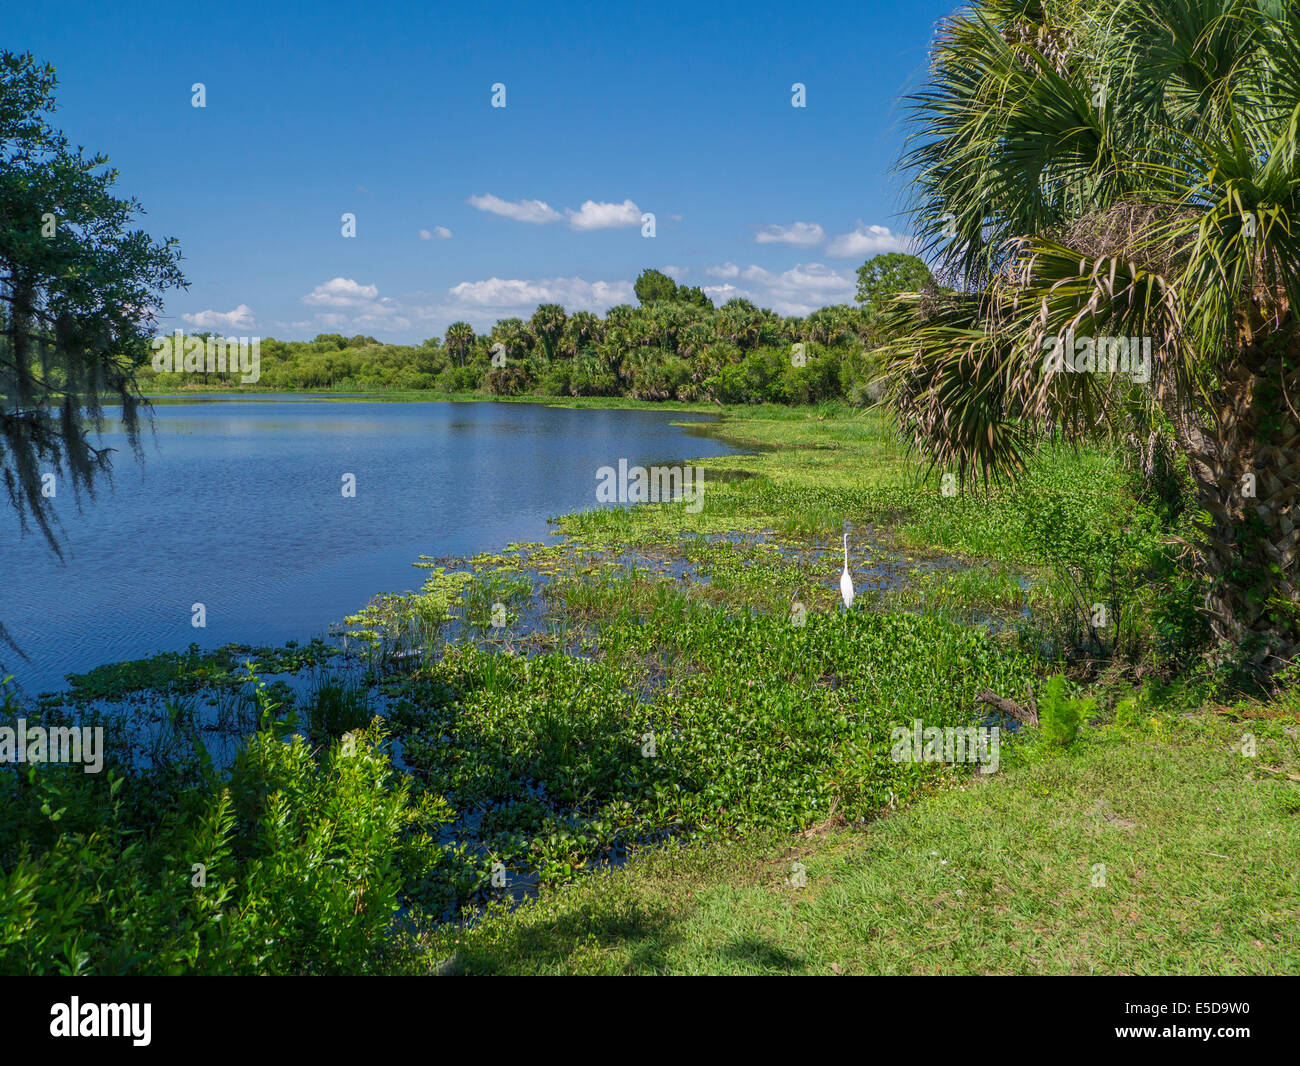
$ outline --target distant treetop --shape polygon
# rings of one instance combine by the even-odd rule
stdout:
[[[856,300],[871,312],[878,312],[892,295],[902,292],[920,292],[934,283],[931,273],[922,260],[915,256],[902,253],[887,253],[874,256],[857,270],[858,284]]]

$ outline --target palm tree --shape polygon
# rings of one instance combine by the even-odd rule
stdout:
[[[905,166],[916,176],[913,228],[938,276],[957,291],[898,297],[885,317],[893,336],[886,359],[890,400],[910,440],[967,480],[1016,472],[1044,432],[1079,440],[1121,420],[1149,475],[1163,432],[1185,456],[1203,523],[1196,551],[1212,633],[1222,644],[1242,646],[1265,672],[1274,672],[1300,648],[1300,614],[1295,567],[1300,530],[1295,514],[1300,476],[1300,338],[1294,306],[1300,297],[1300,2],[1296,0],[1095,0],[1047,5],[1033,0],[984,0],[943,22],[932,49],[929,83],[909,99],[913,128]],[[1149,381],[1130,359],[1151,352]]]
[[[676,351],[677,338],[680,330],[691,320],[691,309],[689,305],[662,302],[654,304],[648,308],[647,322],[650,328],[654,345],[667,351]]]
[[[638,309],[630,304],[621,304],[610,308],[605,314],[605,324],[607,329],[612,328],[626,329],[631,321],[636,317]]]
[[[564,349],[567,354],[574,357],[600,341],[603,336],[603,324],[597,315],[586,311],[579,311],[568,317]]]
[[[656,331],[649,308],[639,308],[628,318],[625,329],[633,347],[653,346],[655,342]]]
[[[556,304],[542,304],[536,309],[529,322],[529,328],[541,347],[546,360],[553,360],[560,348],[560,342],[564,335],[568,319],[563,306]]]
[[[635,347],[626,330],[617,326],[607,325],[602,338],[594,347],[603,367],[617,373],[625,356]]]
[[[445,333],[444,344],[456,364],[461,366],[465,365],[467,356],[475,341],[475,331],[471,325],[461,320],[450,325]]]
[[[521,317],[509,317],[496,321],[489,334],[489,339],[492,344],[500,343],[504,348],[507,358],[511,360],[525,359],[533,348],[535,338]]]
[[[843,305],[834,305],[811,312],[805,323],[806,340],[830,346],[838,345],[852,335],[852,322],[853,310]]]
[[[763,315],[749,300],[737,297],[724,304],[716,319],[718,335],[745,349],[757,345],[765,324]]]
[[[676,348],[679,355],[689,358],[695,356],[708,345],[718,340],[710,321],[701,321],[692,323],[684,328],[678,336]]]

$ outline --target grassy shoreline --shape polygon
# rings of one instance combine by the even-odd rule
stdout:
[[[448,965],[463,974],[893,974],[1274,974],[1300,971],[1300,887],[1293,859],[1300,840],[1296,787],[1300,761],[1284,718],[1266,726],[1257,766],[1237,752],[1244,723],[1209,713],[1199,720],[1104,727],[1069,758],[1047,753],[985,780],[978,776],[864,826],[831,826],[809,834],[761,834],[747,841],[651,849],[621,869],[608,870],[511,911],[495,910],[469,928],[444,928],[408,945],[410,972],[419,972],[430,956],[454,960]]]
[[[375,389],[273,389],[208,386],[173,390],[149,390],[144,393],[145,399],[170,401],[235,396],[242,398],[263,397],[270,401],[283,397],[306,398],[343,401],[352,400],[369,400],[399,402],[450,402],[454,403],[489,402],[516,403],[578,408],[640,409],[658,409],[716,414],[725,409],[724,405],[707,402],[691,402],[672,400],[654,401],[615,396],[548,396],[531,394],[511,395],[496,395],[479,391],[443,392],[431,390]],[[732,405],[732,409],[743,410],[744,406]]]
[[[226,925],[279,946],[255,957],[258,972],[1283,972],[1296,969],[1299,885],[1284,857],[1300,850],[1299,702],[1217,701],[1213,687],[1155,655],[1151,681],[1060,659],[1076,589],[1053,569],[1049,548],[1063,533],[1139,525],[1117,456],[1044,449],[1019,487],[947,497],[940,476],[909,459],[880,416],[844,407],[733,409],[706,428],[754,452],[703,460],[708,491],[699,514],[674,503],[570,514],[557,520],[559,538],[456,561],[423,561],[425,588],[407,596],[381,596],[349,620],[366,669],[331,681],[329,656],[309,648],[253,656],[264,675],[313,666],[327,679],[303,699],[274,684],[249,704],[263,727],[227,778],[182,759],[128,792],[138,813],[104,818],[98,782],[83,784],[85,810],[62,791],[44,801],[71,811],[59,828],[35,812],[10,819],[15,847],[50,845],[31,875],[54,894],[60,838],[101,834],[111,876],[115,832],[157,844],[139,860],[141,883],[167,883],[169,855],[208,855]],[[889,728],[913,720],[960,726],[982,720],[974,695],[986,687],[1013,698],[1061,671],[1096,701],[1072,746],[1063,749],[1032,730],[1005,740],[1000,772],[986,779],[967,766],[891,762]],[[86,692],[122,694],[127,675],[143,680],[199,738],[204,690],[245,700],[229,663],[199,655],[98,673]],[[212,886],[182,892],[195,910],[182,962],[167,964],[160,948],[144,971],[253,967],[211,932]],[[387,810],[382,837],[336,857],[359,883],[294,865],[320,862],[321,839],[354,840],[356,809]],[[839,606],[840,532],[849,522],[858,601],[849,613]],[[264,824],[277,795],[303,797],[290,842]],[[176,844],[176,824],[219,824],[227,801],[235,818],[218,836]],[[287,745],[290,707],[312,740]],[[1152,614],[1139,588],[1124,605],[1139,620]],[[400,902],[407,924],[395,935],[385,915]],[[257,890],[281,901],[256,908],[240,894]],[[1251,759],[1238,754],[1247,731],[1259,747]],[[330,912],[355,938],[321,927]],[[152,822],[151,802],[180,822]]]
[[[1002,774],[945,779],[903,811],[882,808],[879,819],[850,826],[835,814],[806,833],[757,831],[738,840],[685,843],[643,850],[624,866],[602,871],[516,907],[497,904],[458,928],[442,926],[411,944],[413,967],[433,955],[463,973],[1282,973],[1300,969],[1300,875],[1284,856],[1300,852],[1299,704],[1240,702],[1229,709],[1173,685],[1161,696],[1125,700],[1121,683],[1067,754],[1030,737],[1021,743]],[[832,420],[805,410],[719,422],[711,432],[763,452],[705,464],[820,487],[858,478],[867,488],[844,508],[867,519],[894,519],[887,532],[904,553],[947,550],[976,563],[955,581],[923,578],[882,606],[947,614],[1017,612],[1027,599],[1049,613],[1062,588],[1032,591],[995,579],[1006,565],[1027,566],[1051,586],[1042,564],[998,522],[1015,509],[1015,492],[962,503],[935,500],[935,487],[865,415]],[[780,514],[746,513],[779,537],[833,537],[831,515],[805,509],[802,523],[782,529]],[[617,532],[630,543],[657,541],[642,511]],[[836,611],[832,568],[811,598],[817,609]],[[1094,456],[1071,459],[1071,478],[1097,474]],[[561,529],[579,536],[595,521],[568,515]],[[1247,731],[1260,745],[1253,759],[1239,754]],[[928,504],[893,497],[899,491],[928,494]],[[806,886],[791,885],[795,862],[802,865]],[[733,514],[731,526],[754,528]],[[815,445],[806,429],[818,421]]]

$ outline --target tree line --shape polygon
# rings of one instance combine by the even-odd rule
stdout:
[[[841,398],[860,404],[867,401],[880,311],[888,297],[908,286],[933,284],[929,273],[919,259],[896,252],[872,258],[859,271],[858,305],[828,306],[804,316],[781,316],[740,297],[717,307],[700,288],[681,286],[659,270],[645,269],[634,284],[639,305],[618,305],[602,316],[586,311],[569,312],[558,304],[541,304],[528,319],[510,316],[481,333],[463,320],[417,345],[387,344],[367,335],[322,334],[310,341],[261,340],[259,389],[400,389],[499,395],[592,396],[626,397],[640,400],[735,403],[809,403]],[[237,374],[156,373],[146,364],[139,375],[143,389],[163,391],[199,385],[238,386]]]

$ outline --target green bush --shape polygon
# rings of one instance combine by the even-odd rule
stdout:
[[[338,974],[371,972],[383,959],[398,907],[409,900],[440,908],[435,870],[448,856],[430,837],[448,818],[445,802],[423,795],[390,765],[383,733],[376,725],[316,754],[301,737],[291,737],[266,714],[264,728],[248,739],[226,775],[212,771],[180,790],[133,769],[109,765],[100,774],[85,774],[82,767],[53,764],[0,766],[0,974]],[[402,886],[418,889],[423,897],[413,901]]]
[[[449,393],[458,393],[475,391],[479,388],[481,377],[479,369],[473,366],[449,367],[437,375],[436,382],[436,387],[438,391]]]
[[[570,376],[570,389],[573,396],[613,396],[619,393],[619,381],[616,373],[608,367],[600,357],[589,354],[582,354],[574,362]]]
[[[503,366],[491,368],[487,373],[484,383],[488,391],[495,395],[517,395],[530,392],[538,378],[538,365],[531,359],[511,359]]]
[[[540,375],[535,386],[535,390],[538,394],[546,396],[561,397],[573,395],[572,388],[572,368],[567,361],[550,364]]]
[[[1070,698],[1065,695],[1066,678],[1058,674],[1046,681],[1038,701],[1039,722],[1043,739],[1049,744],[1066,747],[1073,743],[1077,737],[1080,725],[1095,706],[1095,698]]]

